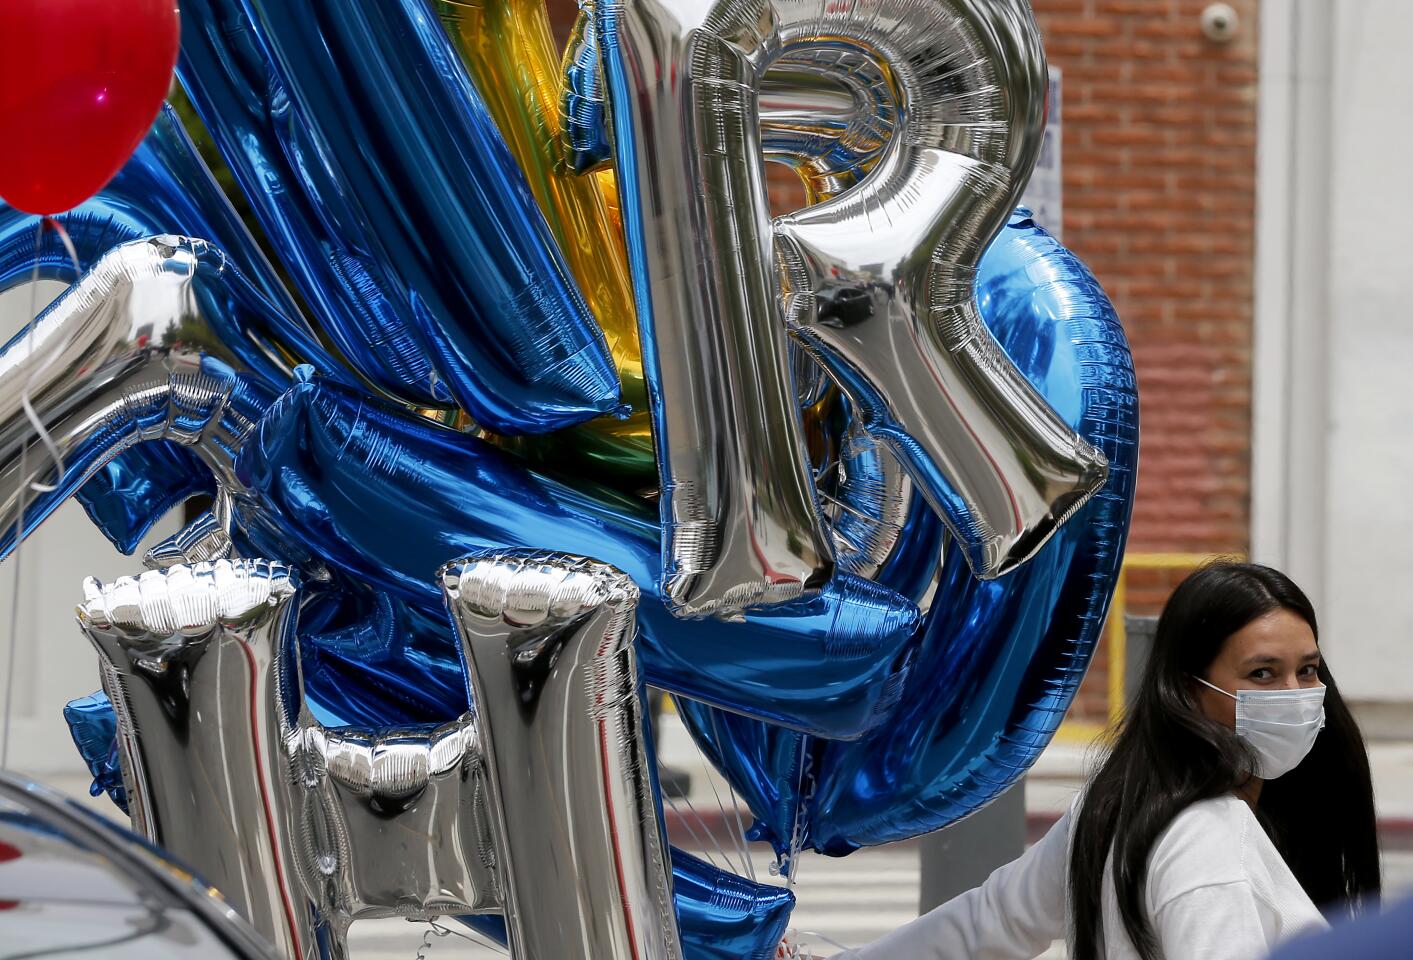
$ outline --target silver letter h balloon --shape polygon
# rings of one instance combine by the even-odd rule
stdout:
[[[181,565],[103,586],[90,579],[78,619],[100,654],[103,684],[117,712],[124,779],[136,827],[213,883],[289,958],[342,958],[348,923],[368,917],[503,913],[514,956],[544,960],[632,957],[680,960],[666,845],[652,791],[642,733],[640,689],[632,643],[638,589],[626,576],[600,563],[552,554],[504,552],[453,563],[443,570],[443,588],[476,695],[477,710],[436,728],[324,730],[302,704],[294,584],[285,566],[257,559]]]

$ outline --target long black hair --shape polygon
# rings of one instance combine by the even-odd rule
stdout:
[[[1069,872],[1074,960],[1099,960],[1103,953],[1102,893],[1106,863],[1112,852],[1113,878],[1124,929],[1143,960],[1160,960],[1161,954],[1144,898],[1150,852],[1159,835],[1188,805],[1232,791],[1246,780],[1256,758],[1232,730],[1205,717],[1194,697],[1190,677],[1204,675],[1228,638],[1254,620],[1280,608],[1304,618],[1318,639],[1315,612],[1306,595],[1284,574],[1262,565],[1221,561],[1198,569],[1175,589],[1161,615],[1141,686],[1126,718],[1113,733],[1111,750],[1089,785],[1075,824]],[[1364,740],[1322,657],[1318,675],[1325,686],[1326,724],[1306,759],[1290,773],[1262,785],[1257,816],[1307,894],[1326,914],[1352,916],[1378,901],[1380,874],[1372,782]]]

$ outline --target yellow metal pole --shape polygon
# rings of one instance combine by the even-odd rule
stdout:
[[[1108,720],[1112,727],[1122,720],[1125,706],[1125,681],[1127,650],[1127,636],[1125,619],[1127,608],[1126,583],[1128,565],[1126,562],[1121,568],[1116,584],[1110,608],[1107,635],[1109,647],[1108,678]]]
[[[1226,554],[1189,553],[1177,552],[1129,553],[1124,560],[1124,566],[1142,569],[1195,569],[1215,560],[1225,558],[1239,560],[1244,559],[1244,554],[1237,552]]]

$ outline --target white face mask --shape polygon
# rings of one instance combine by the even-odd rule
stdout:
[[[1258,758],[1258,769],[1252,772],[1258,777],[1268,780],[1277,778],[1293,770],[1308,754],[1325,722],[1324,702],[1325,687],[1279,690],[1242,689],[1233,694],[1198,677],[1194,677],[1199,683],[1236,700],[1236,734],[1254,749]]]

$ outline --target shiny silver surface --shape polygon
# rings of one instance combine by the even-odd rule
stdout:
[[[627,576],[604,564],[568,556],[521,551],[491,554],[450,564],[442,570],[443,590],[464,646],[486,752],[492,826],[499,843],[511,953],[519,960],[678,960],[681,956],[674,912],[666,841],[652,790],[643,732],[643,701],[632,645],[638,589]]]
[[[230,483],[233,453],[253,426],[250,412],[231,402],[237,374],[249,365],[212,327],[198,296],[199,282],[217,277],[227,268],[224,255],[204,241],[161,237],[124,244],[110,252],[37,319],[32,333],[21,333],[0,352],[0,530],[12,530],[17,517],[19,492],[35,481],[72,489],[123,450],[141,441],[166,438],[192,447],[221,483]],[[27,388],[35,414],[54,441],[68,468],[61,479],[22,406]],[[251,330],[240,352],[253,352],[274,371],[287,369],[276,348]],[[22,449],[28,446],[24,477],[19,476]],[[43,518],[27,514],[27,530]]]
[[[274,960],[275,954],[213,890],[138,840],[34,783],[0,774],[0,953],[7,957],[99,956],[121,960],[163,960],[193,957]]]
[[[202,513],[176,533],[152,546],[143,557],[144,565],[151,569],[163,569],[183,563],[187,564],[236,558],[236,549],[230,537],[231,521],[231,493],[221,488],[213,499],[212,508]]]
[[[200,872],[286,957],[302,959],[321,956],[314,934],[318,921],[299,885],[290,765],[282,751],[283,707],[275,665],[291,632],[295,589],[286,567],[261,561],[220,562],[151,572],[103,586],[90,578],[78,614],[80,625],[99,652],[102,681],[117,713],[120,751],[134,828]]]
[[[857,184],[876,163],[898,124],[897,91],[877,61],[857,50],[834,44],[802,44],[775,59],[762,77],[759,103],[761,142],[765,158],[788,165],[803,179],[807,204],[823,203]],[[840,568],[871,580],[890,556],[907,521],[913,494],[911,479],[884,442],[864,430],[857,409],[850,405],[848,426],[814,474],[815,485]],[[831,384],[828,374],[798,343],[790,343],[792,371],[802,408],[820,402]]]
[[[655,416],[664,483],[667,582],[684,615],[728,610],[745,603],[784,599],[827,577],[831,552],[800,462],[801,438],[782,324],[849,395],[870,434],[886,441],[959,540],[976,575],[994,577],[1025,561],[1103,482],[1107,464],[1031,388],[983,327],[974,302],[973,281],[979,256],[1011,211],[1034,164],[1043,128],[1046,67],[1033,17],[1023,0],[897,0],[864,8],[818,0],[620,0],[600,6],[601,33],[633,95],[615,100],[635,151],[619,158],[619,180],[638,184],[624,196],[642,230],[638,264],[660,370]],[[861,128],[829,191],[848,190],[771,223],[759,164],[762,118],[782,116],[780,84],[762,109],[767,73],[779,63],[810,74],[814,89],[844,86],[887,121]],[[824,100],[823,131],[848,113],[837,92],[807,97],[793,125],[803,127]],[[787,154],[830,156],[830,136],[781,138]]]
[[[150,572],[105,586],[89,581],[79,621],[102,656],[104,684],[118,715],[124,777],[136,827],[202,872],[289,957],[342,957],[348,924],[362,917],[442,915],[500,910],[477,732],[470,714],[435,729],[324,730],[302,705],[293,628],[295,587],[285,567],[260,560],[219,561]]]
[[[472,669],[479,711],[437,727],[371,731],[321,728],[302,703],[294,622],[296,591],[288,568],[260,559],[181,564],[103,585],[89,580],[78,620],[99,653],[104,686],[117,712],[123,772],[136,828],[202,873],[288,958],[344,957],[348,925],[359,918],[508,912],[518,958],[679,958],[667,851],[649,777],[632,638],[637,589],[627,577],[601,564],[550,555],[511,554],[449,566],[443,580]]]
[[[434,729],[344,730],[323,730],[306,715],[284,735],[294,789],[300,868],[304,886],[320,914],[330,918],[342,938],[349,922],[362,918],[403,916],[419,918],[500,911],[502,902],[496,879],[497,857],[487,825],[486,793],[475,720],[469,715]]]
[[[999,576],[1029,558],[1106,477],[1105,459],[1068,427],[1016,369],[983,326],[974,301],[974,272],[986,245],[1004,223],[1026,182],[1041,142],[1047,68],[1029,6],[1016,0],[918,0],[888,4],[864,18],[850,12],[824,13],[816,1],[779,2],[775,6],[779,42],[785,46],[831,32],[887,67],[898,94],[900,121],[895,135],[867,177],[852,191],[775,221],[788,321],[794,334],[850,395],[870,432],[884,437],[958,538],[977,576]]]
[[[737,25],[737,7],[680,0],[618,0],[599,3],[600,41],[615,48],[635,89],[614,92],[614,107],[631,102],[632,113],[615,121],[631,123],[636,151],[628,158],[619,136],[618,175],[625,220],[642,234],[628,237],[648,368],[661,485],[665,593],[679,615],[730,614],[748,605],[789,600],[826,583],[834,569],[832,544],[815,503],[775,278],[772,231],[763,175],[755,94],[769,58],[770,6],[740,7],[745,24]]]
[[[895,131],[898,120],[897,93],[886,72],[875,59],[852,47],[836,44],[802,44],[774,59],[762,77],[759,99],[761,146],[766,159],[791,165],[801,177],[806,187],[806,203],[819,203],[859,183],[877,161]]]

